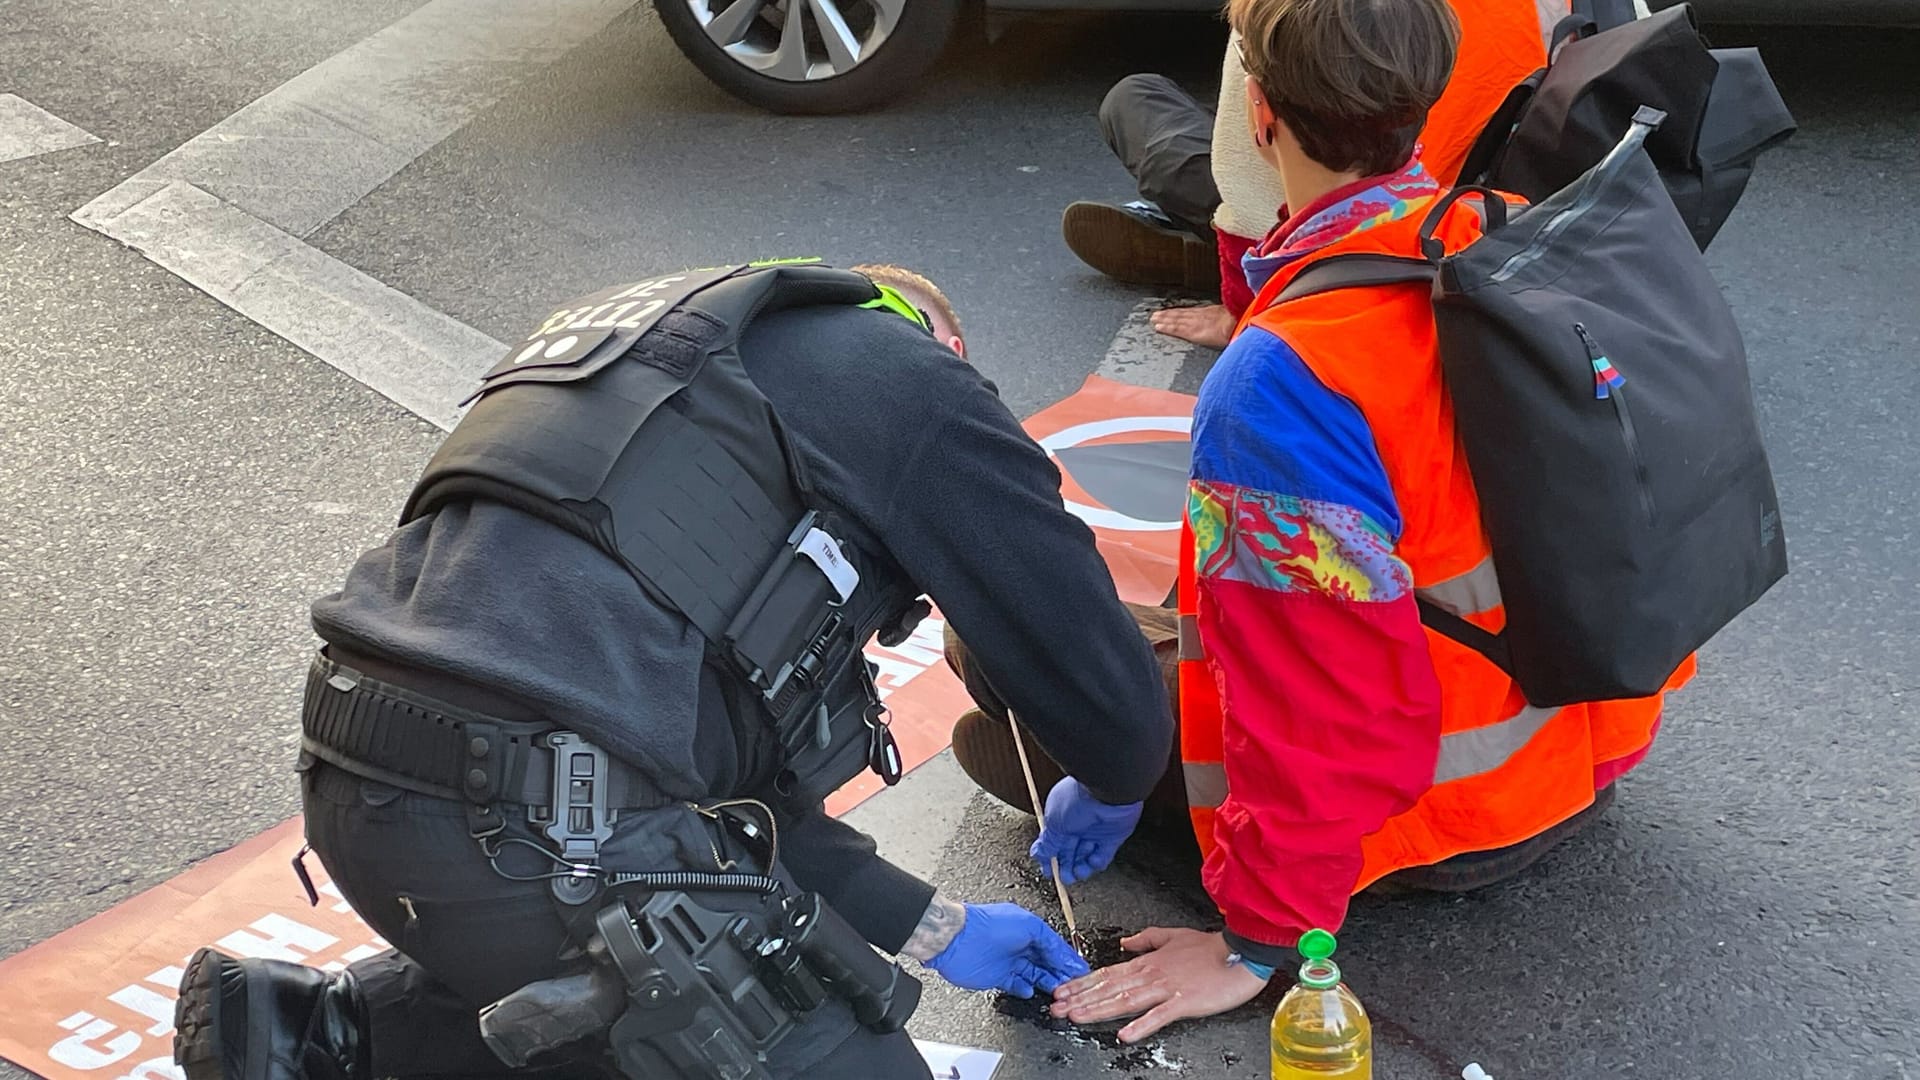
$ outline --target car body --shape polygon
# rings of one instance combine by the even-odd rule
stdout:
[[[1220,0],[653,0],[667,31],[690,60],[720,87],[751,104],[780,113],[834,113],[865,109],[901,93],[940,56],[966,3],[981,3],[996,12],[1084,10],[1219,11]],[[1920,26],[1920,0],[1693,0],[1697,16],[1703,23],[1745,23]],[[1656,8],[1668,6],[1667,0],[1653,0]]]

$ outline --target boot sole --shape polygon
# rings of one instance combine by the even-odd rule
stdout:
[[[1110,278],[1134,284],[1181,288],[1198,293],[1212,293],[1219,289],[1218,253],[1214,246],[1182,231],[1156,227],[1113,205],[1090,202],[1075,202],[1062,215],[1062,234],[1066,244],[1083,262]]]
[[[173,1059],[190,1080],[223,1080],[219,1018],[222,993],[221,980],[221,958],[213,950],[203,948],[194,954],[188,964],[176,1005]]]

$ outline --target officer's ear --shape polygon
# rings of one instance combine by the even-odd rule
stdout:
[[[951,349],[963,360],[968,359],[963,338],[958,333],[951,333],[943,337],[943,343]]]

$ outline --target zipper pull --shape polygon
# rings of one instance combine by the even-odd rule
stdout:
[[[1596,400],[1607,400],[1613,391],[1625,385],[1625,378],[1612,364],[1609,359],[1600,349],[1583,324],[1576,322],[1573,327],[1583,343],[1594,374]]]

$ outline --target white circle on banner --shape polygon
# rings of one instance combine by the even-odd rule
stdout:
[[[554,359],[569,352],[580,340],[577,335],[569,335],[554,342],[547,347],[543,355],[548,359]]]
[[[532,360],[544,345],[544,340],[536,340],[524,348],[513,360],[513,364],[521,364]]]
[[[1036,440],[1051,458],[1058,451],[1117,434],[1140,432],[1155,432],[1191,436],[1192,418],[1179,416],[1122,416],[1075,425]],[[1089,525],[1120,531],[1144,532],[1173,530],[1180,527],[1180,521],[1147,521],[1106,508],[1090,506],[1063,498],[1065,508]]]

